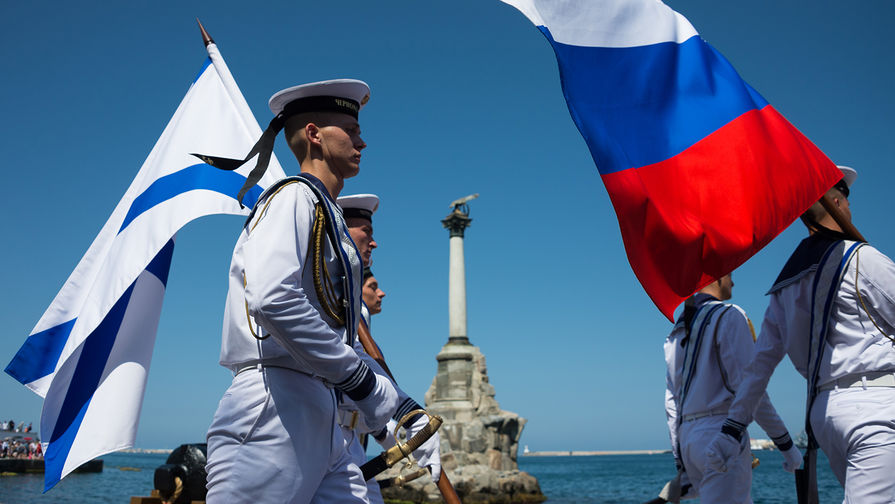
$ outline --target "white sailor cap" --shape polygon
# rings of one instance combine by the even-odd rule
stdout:
[[[290,87],[277,92],[270,98],[269,103],[270,110],[276,115],[283,113],[286,117],[303,112],[333,111],[346,113],[357,118],[359,110],[368,102],[370,95],[370,88],[365,82],[354,79],[333,79]]]
[[[844,176],[834,186],[848,199],[850,192],[850,186],[853,184],[857,177],[857,172],[852,168],[847,166],[837,165],[837,166]]]
[[[343,210],[343,214],[345,218],[363,218],[372,221],[372,216],[378,208],[379,204],[379,197],[373,194],[358,194],[354,195],[341,196],[337,199],[337,203]]]
[[[843,178],[849,188],[853,184],[857,177],[857,173],[856,170],[848,166],[841,165],[837,165],[837,166],[843,174]]]

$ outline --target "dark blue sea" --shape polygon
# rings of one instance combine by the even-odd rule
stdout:
[[[520,468],[538,478],[542,489],[551,504],[592,503],[642,503],[655,497],[666,481],[675,474],[671,454],[651,455],[568,456],[552,457],[519,457]],[[152,486],[154,469],[165,462],[167,454],[145,454],[117,453],[104,456],[104,472],[96,474],[71,474],[47,494],[42,494],[43,475],[0,476],[0,504],[58,503],[63,504],[128,504],[131,496],[148,496]],[[753,499],[756,504],[796,503],[793,476],[782,470],[782,456],[777,452],[755,451],[762,463],[753,472]],[[821,503],[841,503],[843,498],[843,491],[830,471],[825,458],[820,454],[818,458],[818,473]]]

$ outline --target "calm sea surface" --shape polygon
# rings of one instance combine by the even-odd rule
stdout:
[[[519,467],[538,478],[542,489],[551,504],[590,503],[642,503],[655,497],[666,481],[675,474],[670,454],[653,455],[624,455],[604,456],[520,457]],[[47,494],[42,494],[43,475],[0,476],[0,504],[62,503],[95,504],[128,504],[131,496],[148,496],[152,487],[154,469],[165,462],[167,454],[137,454],[119,453],[104,456],[104,472],[96,474],[71,474]],[[753,499],[755,503],[796,503],[793,476],[782,470],[782,456],[777,452],[755,452],[762,462],[753,472]],[[841,503],[843,498],[843,491],[830,471],[825,458],[820,454],[818,458],[818,470],[821,503]]]

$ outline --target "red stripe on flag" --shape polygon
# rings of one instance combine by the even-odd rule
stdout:
[[[773,239],[842,177],[841,172],[818,148],[769,105],[761,109],[747,112],[673,158],[652,165],[620,171],[602,176],[616,211],[629,262],[642,285],[661,312],[672,320],[675,308],[686,298],[712,281],[732,271]]]

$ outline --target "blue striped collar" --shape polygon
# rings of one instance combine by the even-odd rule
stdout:
[[[306,179],[311,183],[323,194],[332,202],[334,201],[332,196],[326,187],[320,179],[313,175],[305,172],[302,172],[297,175]]]

